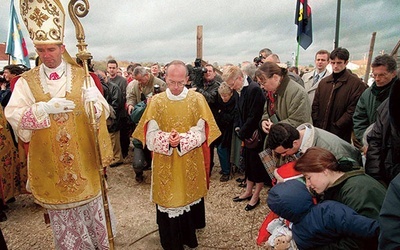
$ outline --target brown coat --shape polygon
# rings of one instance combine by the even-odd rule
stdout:
[[[334,82],[333,74],[321,80],[316,92],[312,107],[312,117],[314,126],[321,128],[335,134],[346,141],[351,142],[351,134],[353,126],[352,117],[354,113],[356,105],[360,96],[367,87],[357,76],[346,69],[344,73]]]

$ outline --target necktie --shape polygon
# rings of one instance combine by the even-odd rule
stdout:
[[[59,74],[58,76],[57,72],[54,72],[50,74],[49,77],[50,80],[56,80],[60,79]]]
[[[318,82],[319,78],[319,74],[315,75],[315,76],[313,80],[313,86]]]

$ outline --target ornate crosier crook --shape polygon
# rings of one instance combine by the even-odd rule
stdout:
[[[75,31],[78,44],[77,43],[78,50],[77,57],[82,61],[85,72],[85,88],[91,87],[90,75],[88,65],[88,60],[92,59],[91,54],[87,50],[87,45],[85,42],[85,35],[83,27],[78,18],[83,18],[88,14],[89,10],[89,4],[88,0],[70,0],[68,7],[69,14],[72,21],[75,27]],[[95,116],[94,103],[90,101],[89,105],[90,111],[89,115],[95,140],[96,163],[99,167],[99,173],[101,184],[101,190],[105,214],[110,249],[114,250],[114,243],[111,223],[111,219],[107,194],[106,181],[104,176],[104,172],[101,160],[101,156],[100,152],[99,141],[97,133],[97,125]]]

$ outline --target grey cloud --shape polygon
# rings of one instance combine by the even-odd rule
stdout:
[[[295,1],[291,0],[258,1],[224,0],[203,1],[183,0],[148,1],[130,0],[120,1],[90,0],[90,13],[81,20],[85,29],[88,48],[96,60],[103,60],[111,54],[118,60],[139,61],[156,61],[164,63],[176,58],[189,62],[194,61],[196,54],[196,25],[203,25],[203,59],[213,62],[217,62],[221,65],[228,62],[237,64],[245,60],[252,60],[261,48],[268,47],[278,54],[283,62],[292,61],[292,54],[296,52],[297,47],[296,38],[297,28],[294,23]],[[377,36],[374,55],[381,51],[390,52],[399,39],[398,28],[400,14],[397,10],[398,0],[348,0],[342,2],[340,37],[339,45],[348,48],[353,59],[361,59],[368,51],[372,32],[377,30]],[[315,52],[320,49],[332,50],[335,32],[336,12],[336,0],[309,0],[313,15],[313,44],[305,51],[300,47],[300,64],[307,65],[313,62]],[[74,28],[70,20],[66,22],[65,42],[71,54],[76,54],[76,44]],[[0,9],[0,41],[5,41],[8,25],[8,7]],[[33,47],[25,31],[29,51],[33,51]],[[66,10],[68,0],[61,0]]]

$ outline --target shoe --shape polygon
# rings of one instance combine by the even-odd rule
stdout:
[[[111,168],[119,166],[124,163],[122,162],[122,160],[121,162],[117,162],[110,164],[110,166]]]
[[[252,205],[248,204],[246,205],[245,210],[248,211],[252,210],[260,204],[260,199],[257,199],[259,200],[255,203],[257,204]]]
[[[0,211],[0,222],[2,222],[7,221],[7,217],[5,213],[2,211]]]
[[[240,198],[240,196],[237,196],[233,198],[234,203],[235,202],[239,202],[247,200],[251,200],[252,196],[247,197],[243,198]]]
[[[143,174],[139,174],[138,176],[137,174],[135,178],[136,182],[141,183],[144,181],[144,177]]]
[[[16,201],[15,197],[14,197],[10,198],[10,199],[5,202],[7,203],[12,203]]]
[[[228,174],[222,174],[222,176],[220,178],[220,182],[226,182],[230,179],[230,175]]]
[[[247,180],[244,178],[238,178],[237,177],[236,182],[242,183],[243,182]]]

